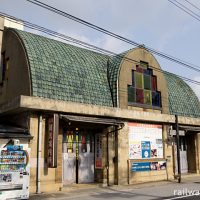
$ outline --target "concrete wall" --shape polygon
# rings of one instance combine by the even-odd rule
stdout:
[[[23,94],[28,96],[31,95],[31,81],[30,83],[29,73],[28,62],[26,58],[26,54],[22,44],[18,38],[16,34],[11,31],[7,32],[5,29],[3,37],[2,52],[3,53],[5,53],[5,60],[6,58],[8,64],[8,68],[6,71],[6,77],[2,84],[0,86],[0,104],[6,101],[8,101],[18,96]]]
[[[118,174],[119,180],[119,184],[132,184],[144,182],[153,181],[166,180],[173,179],[173,162],[172,147],[171,143],[167,143],[167,134],[168,126],[163,125],[163,150],[164,154],[163,159],[157,159],[159,158],[130,160],[128,154],[129,156],[129,143],[128,134],[129,132],[128,127],[128,123],[126,123],[124,128],[120,131],[119,132],[119,142],[118,146],[119,146],[118,152],[119,160],[118,164],[119,170]],[[156,171],[140,172],[131,172],[131,166],[133,162],[153,162],[164,161],[166,160],[167,162],[167,169],[165,170]]]
[[[59,134],[58,141],[58,167],[56,168],[48,168],[46,162],[46,139],[47,133],[45,128],[46,124],[46,120],[44,119],[43,118],[42,135],[42,148],[41,169],[40,167],[41,175],[41,190],[42,192],[53,191],[59,191],[59,190],[62,186],[62,138],[62,134]],[[36,191],[36,187],[37,167],[37,158],[38,138],[38,116],[33,114],[30,118],[30,132],[33,137],[34,137],[32,141],[31,139],[30,145],[31,151],[31,157],[30,161],[31,165],[30,178],[30,193],[35,193]]]

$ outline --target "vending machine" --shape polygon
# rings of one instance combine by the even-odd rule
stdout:
[[[18,141],[19,144],[10,145],[9,143],[4,145],[1,145],[0,152],[0,199],[2,200],[17,199],[28,199],[29,197],[29,190],[30,168],[29,160],[30,156],[30,149],[28,148],[28,144],[20,144]]]

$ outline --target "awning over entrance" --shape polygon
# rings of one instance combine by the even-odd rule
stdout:
[[[82,116],[68,115],[67,115],[60,115],[60,118],[68,121],[75,121],[79,122],[94,123],[103,124],[117,126],[121,126],[125,124],[123,122],[116,119],[106,118],[89,117]]]
[[[0,138],[4,138],[7,139],[5,138],[14,139],[23,139],[21,138],[31,139],[33,138],[30,134],[27,129],[17,127],[6,125],[1,125],[0,123]]]
[[[182,130],[196,132],[200,132],[200,127],[189,126],[179,125],[179,128]]]

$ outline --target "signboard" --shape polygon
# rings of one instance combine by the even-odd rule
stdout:
[[[148,124],[132,123],[128,123],[129,129],[129,159],[140,159],[159,158],[163,158],[163,150],[162,131],[162,126],[160,125]]]
[[[138,162],[136,163],[132,163],[131,171],[135,172],[142,171],[150,171],[150,162],[139,162],[141,163]]]
[[[151,154],[150,141],[141,141],[142,154],[142,158],[150,158]]]
[[[96,134],[95,137],[95,168],[102,169],[103,165],[102,164],[102,135],[100,134]]]
[[[48,118],[48,135],[47,152],[47,165],[50,169],[51,168],[57,167],[57,146],[58,130],[59,129],[58,126],[59,120],[58,115],[54,115],[53,117]]]
[[[166,161],[160,161],[158,162],[138,162],[132,163],[131,170],[132,172],[136,172],[151,171],[156,171],[165,170],[166,168]]]

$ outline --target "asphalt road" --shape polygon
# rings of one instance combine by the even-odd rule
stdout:
[[[176,200],[174,199],[181,200],[200,200],[200,176],[195,177],[184,180],[180,184],[176,182],[160,182],[144,184],[134,185],[123,186],[101,187],[102,188],[96,187],[90,188],[88,187],[84,188],[78,187],[73,188],[73,190],[57,192],[58,193],[45,194],[35,195],[31,195],[30,200],[88,200],[103,200],[107,199],[112,200],[124,200],[128,199],[139,200]]]

